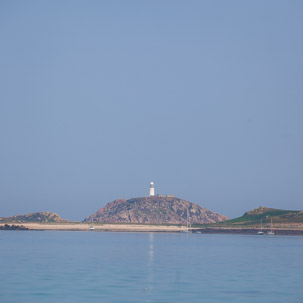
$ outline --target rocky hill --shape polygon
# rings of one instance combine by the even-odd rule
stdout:
[[[95,213],[83,221],[88,222],[120,223],[134,223],[157,224],[186,224],[187,218],[187,210],[191,225],[192,224],[214,223],[221,221],[228,220],[228,217],[216,213],[193,203],[171,196],[158,196],[135,198],[127,200],[121,199],[108,203],[105,207],[100,209]]]
[[[38,212],[36,213],[31,213],[23,215],[17,215],[9,217],[0,217],[0,223],[3,222],[8,222],[23,223],[27,222],[48,223],[59,223],[68,222],[68,220],[65,220],[61,218],[58,214],[51,212]]]

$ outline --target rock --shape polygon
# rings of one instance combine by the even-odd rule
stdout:
[[[198,205],[173,196],[165,196],[159,195],[157,196],[136,198],[128,199],[130,200],[119,199],[109,203],[103,208],[100,209],[95,213],[84,220],[86,222],[122,223],[134,223],[157,224],[186,224],[187,218],[187,209],[188,211],[188,215],[191,224],[215,223],[221,221],[228,220],[228,217],[219,214],[211,211]]]
[[[22,225],[13,225],[5,224],[4,226],[0,226],[0,230],[28,230],[28,228]]]

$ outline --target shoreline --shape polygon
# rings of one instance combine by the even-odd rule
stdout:
[[[253,227],[249,228],[236,228],[230,227],[232,228],[212,227],[206,227],[204,228],[197,228],[195,232],[199,232],[203,234],[239,234],[256,235],[260,230],[261,229]],[[283,228],[277,228],[275,229],[274,230],[274,235],[299,235],[303,236],[303,229]],[[265,235],[271,230],[266,228],[267,229],[263,229],[264,235]]]
[[[55,231],[85,231],[94,232],[99,231],[104,232],[108,231],[113,232],[111,231],[128,232],[179,232],[187,228],[184,226],[174,226],[158,225],[124,224],[93,224],[94,230],[89,229],[92,224],[82,223],[16,223],[10,222],[12,223],[0,223],[0,227],[5,225],[5,224],[18,226],[22,226],[26,228],[31,231],[35,230],[40,231],[52,230]]]
[[[163,232],[176,233],[183,232],[187,229],[185,226],[171,225],[156,225],[134,224],[99,224],[77,223],[17,223],[11,222],[9,223],[0,223],[0,229],[5,230],[3,227],[7,224],[18,228],[12,228],[8,230],[23,230],[19,227],[24,227],[24,229],[31,231],[46,231],[50,230],[55,231],[76,231],[99,232]],[[246,228],[238,227],[209,227],[195,227],[191,228],[192,233],[207,234],[246,234],[255,235],[259,230],[259,228],[253,227],[244,227]],[[275,235],[303,235],[303,228],[275,228]],[[265,234],[270,230],[268,229],[263,229]],[[94,226],[94,230],[89,230],[90,226]]]

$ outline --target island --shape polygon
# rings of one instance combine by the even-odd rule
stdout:
[[[262,206],[244,213],[241,217],[232,219],[202,207],[194,203],[170,195],[166,196],[158,195],[157,196],[133,198],[128,200],[120,199],[110,202],[82,221],[73,222],[62,218],[57,214],[52,212],[40,212],[14,216],[10,217],[0,217],[0,230],[41,230],[105,232],[107,231],[128,232],[187,232],[200,234],[213,233],[255,234],[259,232],[261,227],[265,233],[274,230],[274,235],[303,235],[303,211],[275,209]]]

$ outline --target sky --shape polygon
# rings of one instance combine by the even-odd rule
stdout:
[[[171,194],[233,218],[261,205],[284,209],[303,209],[303,30],[303,1],[270,0],[266,1],[218,1],[171,0],[157,1],[32,0],[24,1],[0,0],[0,217],[39,211],[52,211],[69,220],[82,220],[114,199],[148,196],[149,182],[154,180],[156,193]]]

